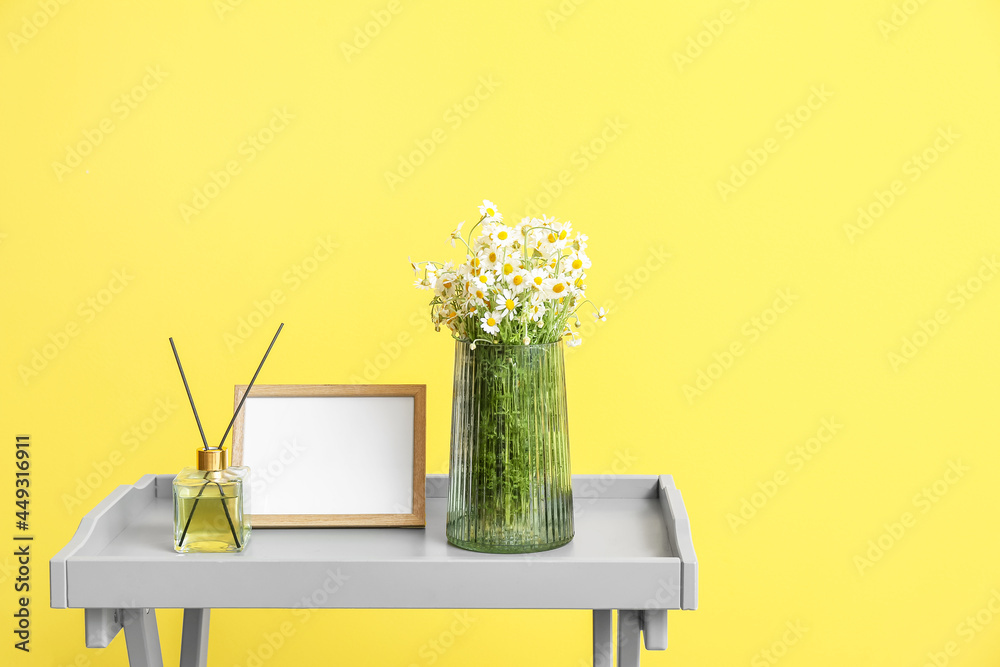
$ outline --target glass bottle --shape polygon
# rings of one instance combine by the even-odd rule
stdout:
[[[173,481],[174,533],[174,550],[181,553],[196,552],[211,553],[240,552],[245,548],[252,528],[246,511],[249,489],[249,468],[245,466],[228,466],[228,449],[198,449],[198,468],[183,468]]]

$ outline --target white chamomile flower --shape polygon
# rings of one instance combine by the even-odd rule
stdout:
[[[515,316],[515,312],[519,304],[519,301],[517,297],[510,289],[504,290],[499,294],[498,304],[500,313],[507,318],[513,320]]]
[[[508,282],[514,274],[522,270],[522,260],[519,252],[510,249],[502,258],[502,260],[498,265],[497,270]]]
[[[478,207],[480,214],[490,221],[502,221],[503,217],[499,212],[495,204],[489,200],[484,199],[482,205]]]
[[[514,225],[513,229],[518,241],[522,239],[526,231],[532,227],[532,218],[525,216],[520,222]]]
[[[458,225],[456,229],[452,232],[450,236],[451,242],[451,246],[455,247],[457,241],[462,239],[461,234],[461,230],[466,221],[461,221]]]
[[[474,310],[477,305],[485,305],[488,299],[489,288],[476,280],[471,280],[466,285],[466,293],[472,302],[468,305]],[[470,316],[474,316],[476,312],[469,312]]]
[[[562,223],[553,223],[553,227],[557,232],[558,239],[569,243],[572,235],[572,222],[568,221]]]
[[[480,320],[483,331],[490,334],[495,334],[499,333],[499,324],[503,316],[494,312],[490,312],[483,316]]]
[[[597,319],[602,322],[606,322],[606,318],[607,312],[604,307],[599,307],[598,311],[592,315]]]
[[[571,283],[563,277],[557,277],[555,278],[548,278],[543,281],[542,290],[546,298],[551,299],[559,299],[567,296],[570,292]]]
[[[434,289],[440,296],[449,297],[454,293],[457,282],[456,276],[452,273],[444,273],[438,276]]]
[[[497,268],[501,261],[501,254],[496,248],[488,247],[482,250],[478,255],[479,265],[485,270],[492,270]]]
[[[569,331],[569,337],[565,344],[569,347],[577,347],[582,344],[582,339],[576,332]]]
[[[548,236],[551,231],[543,227],[534,230],[529,237],[530,246],[543,255],[551,254],[552,247],[548,240]]]
[[[545,235],[545,240],[549,246],[555,249],[561,250],[566,247],[569,242],[569,237],[571,233],[571,223],[557,223],[553,220],[552,224],[546,226],[549,227]]]
[[[589,237],[586,234],[578,233],[574,238],[571,244],[571,246],[574,250],[581,251],[585,250],[587,247],[587,242]]]
[[[417,275],[419,271],[419,266],[417,263],[413,262],[412,258],[408,256],[408,260],[413,270],[415,275]]]
[[[530,320],[541,324],[547,309],[543,301],[540,300],[532,303],[529,307],[528,311]]]
[[[590,258],[582,251],[574,251],[562,260],[562,266],[566,269],[575,272],[586,270],[590,268],[592,264]]]
[[[517,236],[512,228],[501,224],[494,227],[490,235],[491,243],[498,248],[507,248],[512,247],[517,240]]]
[[[506,274],[506,265],[504,268],[506,282],[511,286],[515,293],[519,293],[528,288],[528,272],[522,268],[514,268],[510,274]]]
[[[474,283],[481,287],[486,288],[493,286],[496,281],[496,275],[493,271],[485,270],[474,279]]]
[[[533,290],[539,291],[543,290],[545,281],[549,274],[543,268],[537,268],[528,272],[526,276],[526,282],[529,288]]]

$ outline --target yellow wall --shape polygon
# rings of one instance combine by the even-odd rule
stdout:
[[[210,433],[220,433],[232,408],[232,385],[246,381],[279,321],[288,323],[261,377],[261,382],[346,383],[378,361],[377,381],[428,383],[428,471],[446,471],[453,345],[429,327],[406,260],[448,256],[447,233],[487,196],[513,221],[534,206],[573,223],[591,236],[591,296],[614,312],[567,361],[574,472],[673,473],[688,505],[701,567],[701,609],[671,615],[670,650],[642,655],[644,665],[923,665],[931,652],[952,665],[994,665],[1000,652],[1000,572],[997,531],[998,226],[1000,6],[987,0],[783,1],[435,3],[402,0],[344,3],[213,0],[153,3],[10,0],[0,6],[0,219],[1,433],[9,458],[17,432],[33,437],[34,629],[31,658],[13,650],[5,610],[3,659],[31,665],[124,664],[123,640],[102,652],[83,649],[83,612],[49,610],[46,559],[69,539],[83,514],[117,485],[189,465],[197,438],[166,340],[176,337]],[[349,665],[588,665],[589,615],[582,613],[472,611],[458,624],[454,612],[325,612],[302,620],[282,611],[219,611],[213,616],[212,665],[252,665],[254,652],[289,629],[267,666],[324,664],[321,651]],[[160,614],[165,656],[176,665],[181,616]],[[13,605],[9,555],[0,557],[4,610]],[[10,460],[2,497],[11,522]]]

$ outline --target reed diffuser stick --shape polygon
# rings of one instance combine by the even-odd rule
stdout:
[[[179,355],[172,337],[169,340],[188,398],[194,414],[199,431],[204,444],[204,449],[209,449],[207,441],[188,383],[187,379],[180,360]]]
[[[221,449],[245,401],[249,395],[253,385],[276,340],[282,329],[284,323],[280,323],[278,328],[260,363],[236,409],[218,447]]]

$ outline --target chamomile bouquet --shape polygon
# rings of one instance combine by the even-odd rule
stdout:
[[[565,337],[568,346],[580,345],[581,340],[571,323],[580,326],[578,310],[589,302],[585,296],[587,272],[592,264],[586,252],[588,236],[574,231],[571,223],[544,216],[540,218],[526,217],[513,226],[506,224],[493,201],[485,200],[479,207],[480,219],[462,236],[463,221],[451,234],[452,247],[461,242],[466,252],[465,261],[457,266],[452,262],[410,262],[416,276],[415,287],[435,292],[430,304],[432,322],[439,331],[445,325],[457,339],[509,345],[553,343]],[[606,315],[603,308],[595,308],[594,316],[604,321]]]

